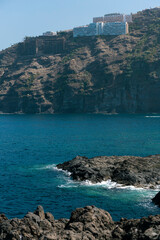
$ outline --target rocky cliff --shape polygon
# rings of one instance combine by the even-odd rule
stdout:
[[[89,37],[73,38],[72,32],[59,32],[57,36],[50,38],[46,37],[28,38],[22,43],[17,44],[5,50],[0,52],[0,112],[7,113],[54,113],[101,112],[112,113],[116,112],[121,113],[146,113],[150,112],[159,113],[160,109],[160,28],[160,8],[153,8],[155,9],[145,10],[133,15],[133,23],[129,23],[129,28],[130,34],[121,36],[109,36]]]
[[[0,239],[3,240],[57,240],[126,240],[160,240],[160,215],[146,217],[139,219],[133,219],[131,220],[123,219],[119,222],[114,222],[111,217],[109,213],[101,209],[99,209],[94,206],[88,206],[84,208],[80,208],[73,211],[69,220],[65,219],[55,220],[51,213],[44,213],[43,207],[38,206],[37,210],[33,213],[29,213],[22,219],[9,219],[3,214],[0,215]]]

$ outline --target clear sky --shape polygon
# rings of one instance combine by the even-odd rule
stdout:
[[[144,9],[152,7],[160,6],[160,0],[0,0],[0,50],[4,49],[10,46],[15,43],[19,42],[23,40],[25,36],[36,36],[41,34],[46,31],[58,31],[72,28],[76,26],[84,25],[92,22],[92,18],[95,16],[102,16],[105,14],[114,12],[129,13],[135,13]]]

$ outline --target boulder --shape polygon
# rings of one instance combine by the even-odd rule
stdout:
[[[160,192],[156,194],[156,195],[152,200],[152,202],[160,207]]]
[[[37,210],[33,213],[29,213],[22,219],[7,219],[5,215],[1,215],[0,222],[0,240],[43,240],[100,240],[127,240],[125,239],[134,240],[160,240],[160,215],[146,217],[139,219],[131,219],[133,220],[122,219],[118,222],[114,222],[112,218],[108,212],[104,210],[98,208],[94,206],[89,206],[82,208],[78,208],[71,213],[70,219],[64,219],[54,220],[53,214],[47,213],[41,218],[37,215],[40,218],[35,218],[36,213],[43,212],[43,208],[39,205]],[[45,219],[41,219],[44,217],[45,215]]]
[[[35,212],[33,213],[39,216],[41,220],[44,220],[45,219],[45,215],[44,210],[42,206],[38,206]]]

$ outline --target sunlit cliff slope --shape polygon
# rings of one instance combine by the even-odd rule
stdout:
[[[114,113],[160,113],[160,8],[145,10],[133,15],[133,23],[129,23],[129,35],[89,37],[73,38],[73,32],[59,32],[58,35],[53,37],[53,41],[51,44],[51,39],[43,37],[32,38],[28,38],[22,43],[17,44],[7,49],[0,52],[0,112],[5,113],[76,113],[80,112],[95,113],[99,112]]]

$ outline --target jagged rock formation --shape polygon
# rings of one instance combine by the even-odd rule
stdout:
[[[0,214],[0,239],[3,240],[46,240],[113,240],[111,239],[119,240],[124,240],[128,239],[133,240],[143,240],[141,239],[150,240],[160,240],[160,215],[145,217],[141,219],[131,220],[123,219],[119,222],[114,222],[111,217],[109,213],[101,209],[99,209],[94,206],[88,206],[84,208],[80,208],[73,211],[69,220],[65,219],[55,220],[51,213],[44,213],[43,207],[38,206],[37,210],[33,213],[29,213],[22,219],[17,219],[17,218],[9,220],[4,214]]]
[[[158,193],[157,194],[152,200],[153,202],[154,203],[160,207],[160,192]]]
[[[109,157],[105,156],[100,157],[96,157],[89,159],[85,157],[78,156],[72,160],[57,165],[57,168],[62,169],[71,173],[71,177],[75,180],[80,181],[90,180],[92,183],[96,183],[108,180],[111,180],[120,184],[126,185],[132,185],[137,187],[152,188],[157,187],[157,185],[160,185],[160,155],[154,155],[146,157],[124,156],[113,156]]]
[[[159,35],[160,21],[160,8],[146,10],[133,15],[133,23],[129,23],[130,34],[122,36],[107,36],[91,37],[73,38],[73,32],[59,32],[52,42],[48,37],[26,39],[24,43],[20,43],[0,52],[0,112],[7,113],[51,113],[104,112],[133,113],[160,112],[160,39]]]

